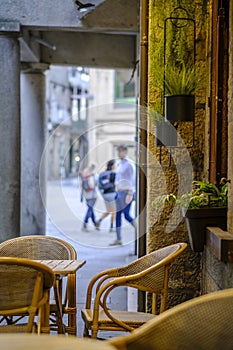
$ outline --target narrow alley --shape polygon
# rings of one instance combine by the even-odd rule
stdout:
[[[85,210],[85,203],[80,203],[80,193],[77,178],[63,180],[62,183],[58,182],[49,182],[47,190],[48,205],[47,206],[47,223],[46,234],[55,237],[63,239],[70,243],[75,247],[79,259],[85,259],[86,263],[77,273],[77,322],[78,328],[77,335],[81,338],[83,330],[83,323],[81,317],[81,310],[85,305],[85,299],[87,287],[90,280],[96,273],[109,268],[125,265],[136,258],[135,251],[135,245],[133,227],[123,222],[123,246],[109,247],[108,244],[115,239],[116,232],[109,232],[109,225],[108,218],[104,221],[100,231],[96,231],[90,224],[90,232],[84,232],[81,230],[82,224],[82,220]],[[119,289],[113,293],[116,298],[109,298],[109,307],[121,310],[133,310],[136,306],[136,295],[134,290],[127,290],[127,288]],[[104,207],[100,196],[96,206],[96,215],[99,216]]]

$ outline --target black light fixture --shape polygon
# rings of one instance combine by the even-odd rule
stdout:
[[[75,0],[75,4],[77,5],[77,10],[81,12],[83,12],[87,11],[90,7],[94,7],[96,5],[92,3],[88,3],[84,4],[82,2]]]

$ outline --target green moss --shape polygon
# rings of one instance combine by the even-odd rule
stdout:
[[[149,21],[150,25],[149,34],[150,32],[149,43],[149,57],[150,99],[158,110],[157,111],[162,113],[161,107],[163,104],[163,98],[165,94],[164,87],[164,76],[169,75],[172,70],[176,70],[176,74],[183,67],[188,67],[186,70],[202,72],[199,75],[206,76],[205,72],[206,66],[201,57],[194,57],[194,45],[197,45],[197,37],[194,37],[194,28],[193,21],[183,21],[169,20],[168,18],[176,16],[188,16],[194,20],[200,34],[200,30],[206,32],[207,22],[207,8],[208,2],[207,0],[200,2],[188,0],[182,0],[182,7],[185,11],[179,10],[175,13],[174,10],[178,5],[172,0],[164,1],[150,0],[150,16]],[[165,19],[166,21],[166,37],[164,41]],[[193,79],[195,85],[197,85],[197,80]],[[156,101],[159,97],[160,101]],[[166,58],[164,55],[166,52]],[[166,68],[164,64],[165,60]]]

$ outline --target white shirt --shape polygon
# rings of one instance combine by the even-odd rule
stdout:
[[[128,161],[129,160],[125,158],[123,159],[122,159],[118,162],[117,167],[116,178],[115,183],[119,191],[125,191],[129,190],[133,191],[135,187],[135,173],[133,165]]]

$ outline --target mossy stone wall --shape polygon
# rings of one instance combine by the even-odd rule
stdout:
[[[182,241],[189,242],[184,220],[180,220],[180,213],[174,213],[172,205],[168,205],[159,212],[154,205],[155,198],[163,193],[177,193],[179,187],[185,186],[185,182],[190,180],[190,164],[187,164],[187,151],[191,160],[192,174],[192,179],[201,179],[205,177],[207,172],[205,153],[206,145],[205,133],[208,122],[208,115],[206,105],[206,99],[208,86],[204,86],[196,95],[194,145],[189,148],[173,148],[171,152],[165,147],[156,147],[155,142],[155,134],[154,130],[155,122],[153,111],[163,114],[163,96],[156,80],[158,76],[158,69],[161,69],[163,63],[164,45],[163,39],[164,35],[164,21],[172,12],[177,5],[172,0],[166,1],[150,0],[149,37],[149,108],[152,112],[149,117],[148,130],[148,206],[148,252],[173,243]],[[198,295],[201,289],[201,254],[191,252],[190,245],[186,250],[173,264],[171,270],[169,289],[168,308]],[[207,57],[208,45],[206,32],[208,32],[209,10],[207,2],[183,0],[182,5],[195,20],[196,26],[196,62],[203,70],[204,74],[208,74],[208,64]],[[180,128],[181,133],[189,142],[192,135],[192,124],[184,122]],[[177,53],[183,55],[182,45],[178,46]],[[188,50],[184,44],[183,51]],[[186,176],[185,166],[188,166]],[[182,175],[178,172],[182,169]],[[169,221],[173,212],[173,218]]]

